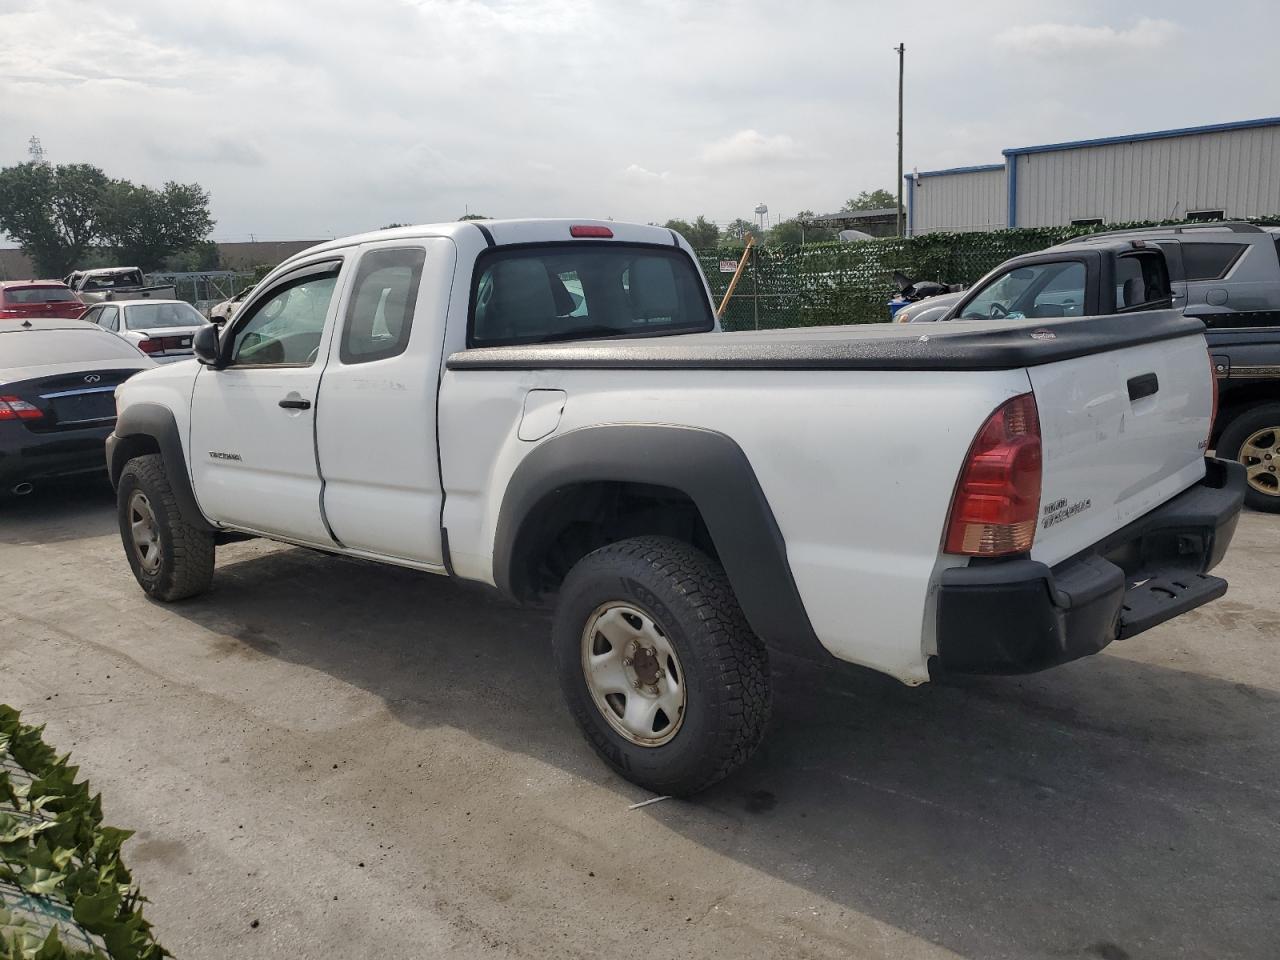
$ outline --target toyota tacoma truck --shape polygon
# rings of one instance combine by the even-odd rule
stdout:
[[[1227,583],[1210,574],[1231,542],[1246,485],[1241,466],[1205,458],[1216,393],[1201,322],[1165,309],[1127,316],[982,321],[920,328],[891,325],[721,333],[707,286],[687,241],[664,228],[599,221],[478,221],[395,229],[325,243],[292,257],[269,274],[223,330],[205,326],[194,335],[195,358],[139,374],[118,389],[118,421],[106,447],[125,555],[143,591],[160,601],[179,601],[210,589],[218,545],[249,535],[486,584],[521,603],[554,603],[551,641],[563,694],[589,743],[623,777],[662,794],[689,795],[725,776],[749,756],[762,736],[772,700],[767,650],[861,664],[915,686],[938,674],[1030,672],[1085,656],[1223,595]]]

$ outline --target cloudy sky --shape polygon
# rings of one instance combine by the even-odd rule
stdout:
[[[1280,114],[1274,63],[1280,8],[1273,0],[1167,0],[1157,3],[914,0],[904,3],[821,0],[278,0],[0,0],[0,166],[25,160],[28,138],[38,134],[52,162],[86,161],[138,182],[198,181],[212,192],[216,239],[311,238],[355,232],[391,222],[455,219],[467,210],[493,216],[602,216],[649,222],[704,213],[723,223],[766,201],[775,217],[808,208],[824,213],[861,189],[891,188],[895,178],[896,42],[907,43],[906,168],[928,169],[1000,160],[1000,148]]]

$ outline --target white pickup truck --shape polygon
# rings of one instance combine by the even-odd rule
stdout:
[[[211,587],[216,544],[252,535],[488,584],[520,602],[555,601],[552,643],[564,694],[589,743],[623,776],[663,794],[690,794],[718,780],[748,757],[762,735],[771,702],[767,649],[854,662],[917,685],[936,672],[1019,673],[1077,659],[1222,595],[1227,583],[1209,574],[1231,541],[1246,485],[1241,467],[1204,457],[1216,394],[1201,323],[1168,310],[1097,318],[976,322],[929,329],[887,325],[723,334],[689,244],[669,230],[608,221],[475,221],[395,229],[319,244],[276,267],[221,333],[211,325],[195,334],[195,358],[136,375],[118,389],[118,422],[106,448],[125,553],[141,587],[157,600],[181,601]]]

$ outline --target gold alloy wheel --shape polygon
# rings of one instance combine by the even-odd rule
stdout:
[[[1239,461],[1246,467],[1248,483],[1254,490],[1270,496],[1280,496],[1280,426],[1258,429],[1244,441],[1239,452]]]
[[[670,741],[680,729],[686,709],[684,674],[674,647],[654,618],[634,605],[621,602],[609,602],[598,607],[588,619],[582,635],[581,650],[582,670],[593,702],[613,729],[630,743],[647,747],[657,747]]]

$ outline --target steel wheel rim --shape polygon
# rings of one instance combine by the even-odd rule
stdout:
[[[1262,428],[1254,432],[1242,444],[1239,454],[1239,460],[1246,467],[1248,483],[1254,490],[1270,496],[1280,496],[1280,426]]]
[[[142,491],[135,491],[130,498],[128,512],[129,524],[135,555],[143,571],[153,575],[158,572],[162,561],[162,548],[155,514],[148,498]]]
[[[686,711],[685,675],[678,656],[666,633],[652,616],[633,604],[612,601],[599,606],[588,619],[582,635],[581,650],[582,670],[592,701],[613,730],[633,745],[655,747],[668,743],[680,730]]]

